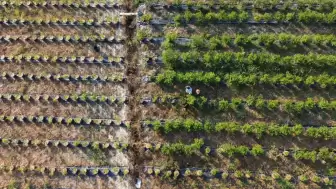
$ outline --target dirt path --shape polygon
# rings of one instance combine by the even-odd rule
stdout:
[[[132,127],[131,130],[131,136],[130,143],[133,144],[131,148],[131,159],[133,170],[131,173],[132,179],[135,185],[136,178],[139,178],[142,164],[143,161],[139,150],[140,134],[140,126],[141,112],[139,107],[139,103],[136,99],[139,88],[141,85],[141,77],[139,73],[138,66],[138,47],[134,40],[136,33],[136,17],[132,16],[125,17],[126,27],[126,32],[127,38],[126,47],[127,51],[125,59],[126,59],[127,65],[126,71],[128,80],[129,98],[130,96],[129,105],[129,112],[127,117],[131,122]],[[125,5],[126,3],[126,12],[135,12],[137,8],[133,7],[133,4],[132,0],[126,0]]]

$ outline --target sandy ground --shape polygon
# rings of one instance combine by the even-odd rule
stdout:
[[[102,152],[89,149],[79,149],[48,147],[42,146],[38,147],[30,146],[26,147],[20,146],[0,146],[0,165],[13,165],[56,166],[73,166],[77,165],[88,166],[125,166],[132,168],[129,151],[106,150]],[[127,128],[115,126],[110,127],[88,126],[30,124],[2,123],[3,127],[0,132],[0,137],[7,138],[19,138],[47,140],[80,140],[110,142],[119,141],[123,143],[130,143],[130,134]],[[85,104],[35,103],[8,103],[0,102],[0,114],[11,115],[47,115],[54,116],[100,118],[123,120],[128,120],[127,114],[130,110],[127,104],[115,105],[102,104],[98,105]],[[69,83],[49,81],[34,82],[20,81],[9,81],[1,80],[0,85],[0,93],[47,94],[76,94],[87,93],[99,95],[111,95],[123,98],[127,97],[129,93],[126,83]],[[95,57],[104,56],[126,57],[126,44],[118,44],[100,43],[100,52],[94,49],[94,44],[52,43],[34,43],[30,44],[24,43],[14,43],[12,44],[0,44],[0,54],[7,56],[20,54],[58,56],[91,56]],[[133,181],[130,176],[114,178],[98,177],[65,177],[59,176],[51,177],[40,175],[36,176],[14,175],[5,175],[0,173],[0,188],[6,188],[13,180],[21,185],[17,188],[25,188],[29,183],[38,188],[48,183],[53,188],[90,189],[131,189]],[[55,73],[75,75],[90,75],[107,76],[115,74],[126,74],[126,63],[113,66],[71,64],[14,64],[8,63],[0,65],[2,72],[27,73],[35,74],[44,73]],[[1,27],[0,36],[11,35],[15,36],[26,35],[98,35],[113,36],[118,39],[125,39],[126,35],[124,26],[110,27],[83,27],[61,26],[32,26],[15,26]],[[44,18],[70,16],[74,18],[95,18],[104,19],[118,15],[121,10],[98,10],[94,9],[86,11],[82,9],[75,11],[71,9],[63,10],[56,9],[48,10],[35,8],[28,10],[11,11],[9,15],[36,17],[43,14]],[[121,0],[111,1],[121,3]]]
[[[31,147],[10,147],[0,146],[0,165],[65,166],[81,165],[86,166],[97,166],[101,165],[112,166],[131,166],[128,152],[123,152],[112,150],[104,152],[97,152],[90,150],[63,148]],[[48,139],[57,140],[83,140],[109,142],[118,141],[125,143],[129,142],[129,132],[127,128],[115,127],[47,125],[26,124],[22,125],[12,124],[4,124],[0,132],[0,136],[4,138],[24,138],[44,140]],[[106,118],[108,119],[127,120],[128,105],[108,105],[70,104],[18,103],[0,103],[0,114],[17,115],[43,115],[73,117]],[[88,93],[100,95],[111,95],[125,98],[129,93],[126,85],[122,83],[93,84],[74,83],[61,83],[46,81],[37,82],[15,81],[0,81],[0,93],[48,94],[74,94]],[[0,45],[0,53],[5,55],[26,54],[42,54],[64,56],[125,56],[124,44],[101,44],[101,52],[95,52],[92,44],[13,44],[11,45]],[[16,180],[23,187],[29,183],[40,188],[47,182],[55,188],[102,189],[111,188],[130,189],[132,181],[129,176],[117,178],[107,178],[51,177],[35,176],[26,177],[18,175],[13,176],[0,175],[0,188],[6,187],[12,180]],[[125,69],[124,65],[106,67],[99,65],[73,65],[51,64],[42,65],[22,64],[1,64],[0,69],[7,72],[42,73],[61,73],[87,75],[92,74],[103,76],[124,73]],[[88,35],[93,34],[116,35],[120,39],[125,37],[124,28],[105,28],[101,27],[93,28],[59,27],[43,27],[25,26],[21,28],[7,27],[0,31],[0,35],[18,35],[37,34],[64,35],[69,34]],[[105,12],[96,16],[106,17]]]
[[[100,141],[104,142],[113,141],[120,141],[124,143],[128,143],[127,129],[123,127],[113,126],[109,127],[103,126],[85,126],[63,125],[47,125],[25,124],[21,125],[15,124],[3,124],[0,133],[1,138],[15,138],[32,139],[37,138],[41,139],[46,138],[54,140],[60,140],[64,139],[71,140],[79,140]]]
[[[13,26],[3,27],[0,32],[2,36],[10,35],[14,36],[21,35],[71,35],[97,35],[102,34],[108,36],[114,36],[118,37],[122,36],[123,33],[119,32],[115,32],[121,29],[120,28],[104,27],[97,28],[93,27],[84,27],[74,26],[70,27],[52,26],[43,26],[29,25],[27,26],[20,26],[15,27]]]
[[[0,66],[1,70],[6,70],[6,72],[21,73],[19,72],[26,73],[37,74],[42,72],[47,73],[67,74],[71,75],[75,75],[79,73],[81,73],[81,75],[102,75],[100,76],[118,74],[122,71],[124,66],[121,64],[112,65],[96,64],[90,64],[74,63],[70,64],[64,63],[38,63],[40,64],[32,63],[2,63]]]
[[[0,188],[4,188],[11,184],[15,183],[21,188],[29,186],[35,187],[44,186],[51,186],[52,188],[65,189],[114,189],[118,188],[125,189],[131,188],[129,183],[130,183],[130,176],[113,178],[101,177],[75,177],[71,176],[65,177],[59,177],[37,176],[18,176],[14,178],[10,175],[0,175]]]

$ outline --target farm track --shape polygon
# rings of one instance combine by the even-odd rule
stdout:
[[[133,169],[131,172],[131,176],[134,183],[139,176],[141,171],[142,161],[143,163],[140,153],[140,145],[137,144],[142,141],[140,141],[140,126],[141,128],[140,122],[141,118],[139,108],[139,103],[136,98],[138,92],[138,88],[140,85],[139,72],[137,64],[138,64],[138,48],[133,40],[135,36],[136,32],[135,17],[126,17],[126,34],[127,38],[126,45],[126,57],[125,57],[127,64],[126,69],[126,73],[128,80],[127,82],[128,86],[130,99],[129,100],[129,108],[130,110],[128,114],[128,118],[131,122],[132,127],[131,128],[131,144],[134,144],[130,147],[131,153],[131,160]],[[127,12],[133,12],[134,10],[133,4],[132,0],[126,0],[125,4]]]

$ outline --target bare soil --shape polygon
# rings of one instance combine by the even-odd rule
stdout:
[[[54,36],[63,35],[81,35],[79,36],[97,35],[102,34],[106,36],[113,36],[117,33],[115,28],[107,27],[102,27],[98,28],[94,27],[85,27],[71,26],[67,27],[55,26],[44,26],[28,25],[26,26],[11,26],[3,27],[0,32],[1,37],[2,36],[11,35],[9,36],[28,35],[28,36],[35,35],[46,35],[44,36],[50,35]],[[120,34],[119,36],[115,36],[117,37],[121,37]],[[123,28],[117,28],[119,29],[117,30],[121,29]]]
[[[9,185],[15,183],[18,187],[23,188],[29,186],[39,188],[39,187],[48,186],[52,188],[68,188],[93,189],[91,188],[100,189],[104,189],[125,188],[130,188],[129,182],[129,178],[125,177],[121,178],[94,177],[86,177],[68,176],[66,177],[62,176],[56,177],[52,177],[40,175],[36,176],[32,175],[27,176],[19,175],[0,175],[1,184],[0,182],[0,188],[5,188]]]
[[[42,139],[47,137],[51,140],[65,140],[63,139],[72,140],[80,140],[108,142],[119,141],[123,143],[129,143],[127,135],[128,132],[127,129],[123,127],[111,126],[95,126],[91,125],[85,126],[65,125],[53,124],[55,125],[37,124],[3,124],[0,133],[1,138],[24,139]]]
[[[30,19],[40,19],[40,18],[52,20],[54,18],[64,18],[80,20],[81,19],[102,19],[108,16],[113,17],[118,16],[119,10],[117,9],[104,9],[84,8],[86,9],[63,8],[61,12],[60,9],[52,7],[44,8],[45,7],[37,8],[33,7],[29,8],[25,7],[20,7],[18,8],[8,8],[4,9],[0,15],[0,17],[4,17],[5,16],[10,18],[25,19],[29,18]]]
[[[122,151],[111,150],[99,151],[90,149],[46,147],[0,146],[0,165],[26,165],[59,167],[60,166],[123,166],[132,167],[130,151]],[[130,143],[130,134],[128,128],[107,126],[101,127],[92,125],[88,126],[32,124],[2,123],[3,127],[0,132],[1,138],[52,140],[78,140],[108,142],[119,141],[123,143]],[[129,105],[125,104],[116,105],[96,104],[28,103],[0,102],[0,114],[13,115],[32,115],[99,118],[122,120],[128,120]],[[0,93],[47,94],[51,95],[78,94],[82,93],[113,96],[124,98],[128,95],[128,85],[124,83],[73,83],[49,81],[32,82],[22,81],[11,81],[1,80],[0,85]],[[11,44],[0,44],[0,54],[7,56],[21,54],[25,55],[72,56],[91,56],[95,57],[108,56],[123,57],[127,55],[127,49],[126,44],[99,43],[100,51],[93,49],[96,44],[54,43],[13,43]],[[102,189],[109,188],[128,189],[133,187],[131,176],[113,178],[101,177],[65,177],[57,175],[52,177],[41,175],[6,175],[0,174],[0,188],[6,188],[12,181],[16,181],[22,189],[30,184],[34,187],[41,188],[48,183],[53,188],[71,188],[86,189],[97,188]],[[43,73],[78,75],[89,75],[108,76],[116,74],[126,74],[126,65],[119,64],[111,66],[80,64],[32,64],[26,63],[20,64],[12,63],[0,64],[1,71],[6,72],[39,74]],[[120,40],[127,37],[124,26],[114,27],[85,27],[63,26],[41,26],[32,25],[28,26],[10,26],[1,28],[0,35],[24,36],[37,35],[75,35],[86,36],[103,34],[107,37],[113,36]],[[16,14],[27,15],[35,18],[42,15],[46,18],[54,16],[55,17],[71,16],[71,18],[97,18],[102,19],[118,15],[120,10],[78,10],[66,9],[54,10],[39,9],[38,11],[22,10],[11,13],[11,15]]]
[[[13,93],[36,94],[77,94],[88,93],[100,95],[107,95],[120,96],[126,91],[126,86],[113,83],[105,83],[107,84],[99,83],[94,84],[80,83],[68,83],[48,81],[35,82],[19,81],[13,81],[15,82],[7,81],[0,81],[0,91],[2,94],[7,93]]]
[[[36,54],[39,55],[60,56],[70,57],[73,56],[80,56],[99,57],[99,53],[94,51],[92,45],[80,45],[62,44],[58,44],[52,43],[54,44],[21,44],[9,45],[1,44],[0,47],[0,53],[6,56],[26,55],[30,55],[32,56]]]
[[[64,74],[75,75],[79,73],[82,75],[91,75],[108,76],[118,74],[123,71],[124,65],[120,64],[113,65],[93,64],[88,64],[74,63],[70,64],[64,63],[4,63],[0,65],[1,70],[6,70],[6,72],[21,73],[19,72],[26,73],[36,74],[43,73],[47,73]]]

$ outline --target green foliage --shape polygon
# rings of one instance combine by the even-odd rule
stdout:
[[[336,128],[323,126],[319,127],[313,127],[303,128],[303,126],[299,124],[290,127],[287,125],[279,125],[271,123],[259,122],[252,124],[247,124],[241,125],[235,122],[219,122],[214,124],[208,121],[204,123],[197,120],[189,119],[179,119],[175,120],[168,120],[163,124],[159,121],[147,121],[147,124],[153,125],[154,130],[158,132],[168,133],[175,132],[208,132],[206,133],[221,132],[235,133],[239,132],[243,134],[254,135],[259,138],[265,135],[278,136],[302,136],[311,137],[311,138],[328,140],[336,138]]]
[[[7,189],[18,189],[20,187],[18,182],[14,181],[16,180],[11,180],[8,186],[7,185]]]
[[[226,100],[220,100],[218,103],[218,109],[221,111],[227,111],[229,109],[230,105],[230,103]]]
[[[173,176],[174,179],[177,179],[180,174],[181,173],[177,170],[175,170]]]
[[[230,11],[232,12],[226,11],[221,11],[217,13],[213,12],[204,13],[200,11],[196,12],[185,11],[184,13],[175,15],[174,20],[175,23],[179,25],[183,23],[188,23],[194,21],[195,21],[195,23],[199,25],[212,23],[225,22],[237,22],[241,23],[247,21],[249,16],[247,12],[242,11],[236,12],[238,11]]]
[[[267,84],[268,85],[304,85],[309,88],[313,83],[317,86],[323,88],[330,86],[336,85],[336,77],[327,74],[317,75],[313,77],[310,76],[306,77],[302,77],[288,73],[284,74],[274,74],[276,75],[264,74],[259,75],[253,74],[236,74],[238,73],[225,74],[220,76],[212,72],[177,72],[168,70],[157,75],[156,80],[157,83],[168,85],[172,85],[176,82],[177,83],[196,84],[215,85],[220,83],[221,81],[226,83],[230,87],[234,87],[251,86]]]
[[[181,73],[169,70],[166,71],[157,75],[156,80],[157,83],[168,85],[173,85],[174,82],[184,83],[193,84],[198,84],[196,83],[209,85],[214,84],[218,84],[220,81],[220,77],[215,74],[216,73],[210,72],[193,72]]]
[[[334,10],[333,12],[327,13],[322,13],[315,11],[310,10],[306,10],[304,11],[299,11],[298,14],[290,13],[283,13],[277,12],[273,14],[267,13],[254,15],[254,19],[258,21],[262,20],[268,22],[266,21],[270,21],[287,22],[300,22],[305,24],[320,23],[326,23],[330,24],[336,22],[336,11]]]
[[[212,176],[217,176],[215,175],[219,172],[218,169],[212,169],[210,172]]]
[[[146,30],[147,29],[139,29],[138,31],[137,29],[136,37],[137,41],[140,41],[151,36],[150,31]]]
[[[306,111],[317,110],[322,110],[329,111],[336,110],[336,101],[328,101],[322,98],[319,100],[314,101],[309,98],[305,101],[297,101],[291,100],[279,102],[278,100],[265,100],[260,96],[256,98],[251,96],[246,99],[240,98],[233,98],[228,100],[220,99],[215,99],[209,100],[203,96],[198,96],[186,95],[186,97],[180,97],[180,104],[186,105],[185,104],[193,106],[199,109],[205,108],[209,108],[213,110],[216,110],[224,112],[229,111],[245,111],[246,107],[253,108],[259,111],[269,111],[269,110],[273,111],[277,110],[280,111],[284,111],[291,114],[294,113],[301,113]]]
[[[312,160],[310,161],[315,162],[317,159],[317,152],[315,151],[299,150],[295,150],[293,153],[293,155],[294,159],[299,160]]]
[[[308,181],[308,177],[306,175],[303,175],[299,176],[299,181],[303,182],[307,182]]]
[[[194,105],[195,101],[196,101],[196,97],[195,97],[191,95],[187,95],[186,102],[188,105]]]
[[[319,54],[312,53],[306,54],[298,54],[287,56],[265,52],[252,53],[240,52],[219,52],[215,50],[211,50],[204,52],[198,50],[206,47],[208,43],[203,36],[193,36],[193,40],[189,45],[192,49],[189,51],[181,52],[172,48],[167,48],[162,52],[163,63],[169,68],[179,70],[200,69],[210,71],[222,71],[225,73],[231,72],[250,73],[256,73],[260,72],[267,73],[279,73],[280,70],[284,73],[288,72],[295,73],[311,73],[313,67],[315,73],[320,73],[329,68],[333,68],[336,64],[335,55]],[[297,46],[299,42],[292,42],[301,40],[287,34],[282,34],[283,37],[271,42],[266,41],[271,37],[266,37],[258,39],[258,43],[263,44],[272,48],[276,47],[281,48],[286,48],[290,46]],[[239,34],[232,43],[240,47],[248,45],[251,41]],[[321,45],[332,42],[336,44],[336,39],[333,35],[333,38],[326,36],[322,36],[327,38],[323,41],[318,43]],[[288,84],[287,80],[282,79],[279,81],[283,84]],[[281,47],[277,46],[279,43]]]
[[[146,14],[145,14],[140,17],[140,20],[144,22],[150,22],[153,18],[152,14],[148,14],[150,13]]]
[[[163,176],[165,178],[170,178],[172,174],[172,171],[168,170],[170,171],[166,171]]]
[[[205,144],[204,143],[203,139],[194,139],[194,141],[192,144],[188,145],[186,145],[181,142],[177,143],[167,144],[163,145],[161,149],[161,152],[166,155],[175,155],[175,154],[179,155],[183,155],[190,156],[199,152],[200,152],[201,147]]]
[[[249,148],[245,146],[236,146],[228,143],[220,145],[217,149],[217,152],[220,153],[228,155],[229,157],[233,157],[235,155],[240,155],[245,156],[249,152]]]
[[[280,179],[281,175],[276,171],[273,171],[271,177],[272,175],[272,178],[276,180]]]
[[[261,145],[254,145],[251,150],[250,152],[253,156],[257,156],[264,155],[265,151],[264,153],[264,150]]]

